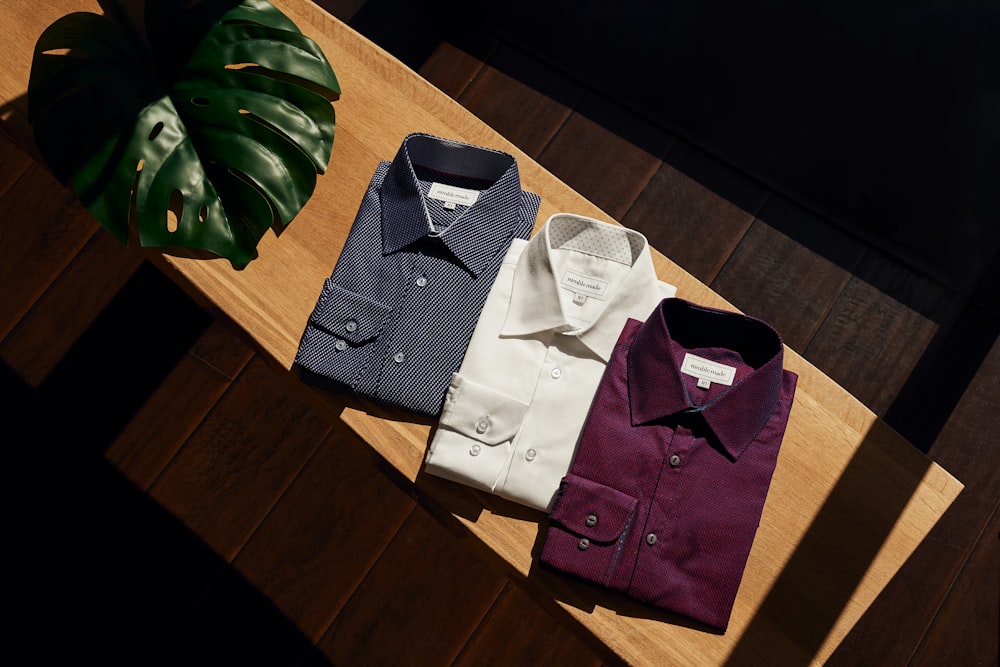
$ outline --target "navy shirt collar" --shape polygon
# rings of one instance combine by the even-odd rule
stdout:
[[[383,253],[394,253],[425,237],[437,236],[464,267],[477,276],[483,272],[497,253],[506,251],[512,238],[521,210],[522,195],[517,164],[513,156],[503,152],[414,132],[405,138],[388,169],[379,194],[382,213]],[[478,199],[444,230],[435,231],[416,169],[437,172],[442,180],[458,183],[477,183]]]
[[[743,314],[695,305],[680,298],[665,299],[635,334],[628,352],[628,392],[632,424],[637,425],[685,413],[699,412],[727,452],[736,460],[742,454],[768,421],[780,399],[783,377],[783,344],[779,334],[766,323]],[[686,348],[721,348],[736,351],[753,370],[711,401],[699,404],[692,400],[681,375],[680,367]]]

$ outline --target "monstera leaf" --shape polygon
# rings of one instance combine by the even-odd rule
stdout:
[[[257,245],[268,228],[280,233],[312,195],[318,175],[327,170],[336,126],[332,102],[340,98],[339,82],[321,49],[274,6],[265,0],[149,0],[127,9],[120,0],[109,14],[71,13],[51,24],[36,42],[28,89],[29,116],[37,145],[55,175],[70,186],[90,212],[125,245],[133,229],[142,247],[193,249],[195,255],[223,256],[240,270],[257,256]]]

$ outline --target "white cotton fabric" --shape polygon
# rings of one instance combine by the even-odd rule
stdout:
[[[459,371],[453,375],[425,461],[425,472],[493,493],[528,507],[547,511],[563,476],[568,471],[596,389],[621,331],[629,317],[643,322],[663,299],[676,295],[675,287],[657,279],[646,238],[635,230],[573,214],[555,213],[530,241],[514,239],[486,300]]]

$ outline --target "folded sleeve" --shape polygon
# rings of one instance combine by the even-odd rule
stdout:
[[[540,560],[550,567],[574,574],[603,585],[607,585],[614,570],[635,515],[638,502],[636,498],[603,484],[568,473],[563,479],[553,504]]]

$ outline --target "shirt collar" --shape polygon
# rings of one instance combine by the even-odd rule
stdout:
[[[526,335],[546,331],[571,332],[606,363],[628,317],[634,317],[643,303],[649,303],[651,293],[659,293],[658,281],[646,239],[641,233],[625,227],[573,214],[557,213],[550,218],[528,243],[515,268],[510,304],[501,335]],[[559,281],[552,264],[551,250],[558,247],[573,247],[582,239],[591,242],[600,241],[615,258],[607,261],[631,262],[631,269],[613,289],[602,312],[588,326],[575,330],[564,312],[559,295]]]
[[[637,425],[686,412],[699,412],[727,452],[735,459],[741,455],[768,421],[780,398],[783,378],[783,344],[779,334],[766,323],[743,314],[695,305],[678,298],[667,298],[637,330],[628,351],[628,392],[632,423]],[[687,348],[723,348],[737,352],[754,370],[709,403],[697,407],[690,398],[681,377],[680,365]]]
[[[388,168],[379,193],[382,213],[383,251],[387,254],[393,253],[422,238],[433,235],[434,231],[414,166],[446,174],[451,178],[477,180],[489,184],[479,192],[478,199],[445,230],[437,235],[459,261],[476,276],[480,275],[494,256],[508,247],[519,219],[522,197],[516,158],[504,152],[414,132],[404,139],[394,159]]]

